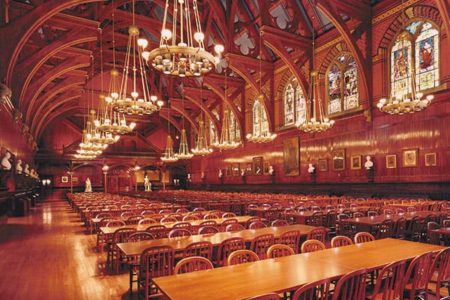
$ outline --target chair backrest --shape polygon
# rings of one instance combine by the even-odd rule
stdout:
[[[255,221],[251,223],[250,223],[248,228],[251,229],[258,229],[267,227],[262,221],[258,220],[259,221]]]
[[[134,216],[130,216],[126,221],[126,224],[131,224],[136,225],[140,222],[139,221],[143,219],[143,218],[144,217],[140,216],[132,215]]]
[[[200,218],[194,215],[187,215],[183,217],[182,221],[195,221],[200,220]]]
[[[254,222],[257,221],[261,221],[261,218],[259,217],[252,217],[248,219],[246,223],[246,227],[249,228],[249,225]]]
[[[146,225],[157,224],[159,223],[155,220],[150,218],[144,218],[140,220],[139,219],[138,225]]]
[[[211,213],[208,214],[207,214],[202,218],[205,220],[217,219],[221,217],[217,214]]]
[[[428,222],[427,227],[427,239],[429,243],[439,245],[440,243],[440,234],[432,231],[440,228],[440,225],[438,223],[434,222],[430,221],[432,222]]]
[[[159,214],[169,214],[173,212],[173,210],[171,209],[163,209],[159,211]]]
[[[236,217],[236,214],[235,213],[227,212],[222,214],[222,218],[232,218]]]
[[[278,219],[273,221],[272,220],[271,226],[276,227],[288,226],[289,224],[286,220]]]
[[[278,294],[274,293],[270,293],[268,294],[260,295],[246,299],[249,300],[280,300],[280,298]]]
[[[383,212],[383,214],[388,215],[394,215],[394,211],[391,209],[384,209]]]
[[[112,216],[112,214],[110,213],[100,213],[96,215],[95,218],[101,219],[106,218],[111,218]]]
[[[400,218],[396,220],[394,227],[394,237],[399,238],[404,238],[406,233],[407,227],[407,220],[403,217]]]
[[[243,238],[235,237],[234,238],[230,238],[225,240],[219,245],[217,253],[217,263],[220,267],[226,264],[227,256],[228,258],[229,254],[237,250],[241,250],[245,249],[245,241]],[[230,226],[234,225],[233,223],[232,225],[228,225]]]
[[[324,225],[329,228],[334,228],[336,225],[336,221],[337,217],[336,212],[335,210],[329,210],[326,214],[325,219],[325,223]]]
[[[126,219],[132,216],[133,216],[133,212],[130,212],[129,211],[121,213],[120,217]],[[122,208],[123,210],[123,205]]]
[[[126,226],[125,222],[120,220],[110,220],[112,221],[108,221],[105,225],[105,227],[113,227]],[[103,220],[102,221],[103,223]]]
[[[378,274],[376,283],[373,291],[374,299],[388,300],[393,299],[402,299],[403,295],[403,283],[405,274],[406,266],[406,261],[398,261],[385,266]]]
[[[448,249],[441,250],[436,256],[434,260],[433,265],[430,271],[430,277],[435,274],[437,275],[433,278],[436,282],[435,286],[436,286],[435,292],[436,296],[435,295],[436,299],[441,299],[441,287],[446,281],[447,285],[450,280],[450,248],[446,248]]]
[[[331,243],[331,247],[334,248],[350,245],[354,244],[353,243],[352,240],[348,237],[347,236],[343,236],[339,235],[332,238]]]
[[[238,223],[238,220],[233,218],[229,219],[228,219],[222,222],[220,226],[221,230],[224,231],[226,230],[226,228],[228,225]]]
[[[444,220],[442,223],[443,227],[445,228],[450,227],[450,219],[446,219],[448,220]]]
[[[184,218],[183,217],[181,214],[177,213],[170,213],[172,214],[168,214],[168,217],[174,218],[178,221],[180,221]]]
[[[210,260],[212,259],[212,252],[213,246],[211,242],[205,241],[199,241],[201,242],[197,242],[189,244],[185,249],[183,253],[184,258],[185,257],[196,256],[204,257]]]
[[[127,237],[126,242],[135,242],[145,240],[152,240],[156,238],[151,234],[152,233],[139,231],[132,234]]]
[[[378,212],[376,211],[368,211],[367,215],[370,217],[371,216],[378,216]]]
[[[432,266],[433,260],[433,252],[429,252],[418,256],[412,260],[407,270],[405,275],[405,279],[403,283],[403,288],[408,284],[410,295],[410,299],[415,299],[416,293],[425,291],[427,287],[429,279],[430,273],[430,266]]]
[[[191,231],[186,229],[173,229],[169,232],[168,237],[170,238],[183,237],[187,237],[191,236]]]
[[[230,266],[245,263],[252,262],[260,260],[259,259],[258,255],[254,252],[250,250],[242,249],[243,250],[238,250],[234,251],[228,256],[227,261],[227,265]]]
[[[193,272],[203,270],[213,269],[213,265],[210,260],[204,257],[196,256],[191,256],[193,257],[188,257],[181,260],[177,263],[174,269],[174,274],[181,274]]]
[[[259,257],[261,259],[265,259],[266,257],[267,251],[270,246],[274,244],[274,235],[272,234],[264,234],[256,237],[251,241],[250,250],[254,251]]]
[[[175,257],[173,248],[169,246],[156,246],[145,249],[141,255],[140,260],[140,271],[139,275],[144,281],[144,285],[145,295],[149,294],[151,286],[151,280],[156,277],[167,276],[172,274],[174,266],[174,257]]]
[[[214,234],[219,232],[219,229],[217,227],[213,226],[203,226],[198,229],[198,234]]]
[[[267,251],[267,258],[273,258],[286,256],[295,255],[295,253],[293,249],[287,245],[281,244],[275,244],[271,246],[270,246]]]
[[[135,228],[120,228],[116,230],[115,229],[112,240],[113,244],[115,244],[125,242],[129,235],[130,235],[137,231],[136,230]]]
[[[299,253],[299,248],[300,234],[301,236],[300,231],[296,230],[290,230],[292,231],[288,231],[282,234],[279,239],[279,243],[286,245],[287,245],[293,249],[295,253]]]
[[[367,232],[359,232],[355,235],[354,240],[355,244],[368,242],[376,240],[375,239],[375,237],[371,234]]]
[[[309,239],[304,242],[303,243],[301,247],[301,252],[303,253],[316,252],[314,251],[324,250],[326,247],[321,241],[313,239]]]
[[[341,213],[337,215],[337,219],[338,221],[348,219],[351,217],[349,215],[344,213]]]
[[[163,217],[160,222],[163,223],[174,223],[178,221],[175,217]]]
[[[309,219],[308,225],[315,226],[323,226],[324,224],[324,217],[323,213],[319,210],[320,211],[315,211]]]
[[[206,211],[206,209],[202,207],[196,207],[198,208],[194,208],[193,211],[194,212],[201,212]]]
[[[356,212],[354,213],[353,214],[353,218],[361,218],[365,216],[364,213],[360,212]]]
[[[176,213],[180,213],[179,214],[183,213],[187,213],[190,211],[188,209],[184,208],[180,208],[176,210]]]
[[[167,228],[163,225],[152,225],[148,227],[147,226],[146,232],[148,232],[155,236],[155,238],[157,238],[158,239],[167,237]]]
[[[291,299],[294,300],[328,300],[330,296],[330,283],[331,283],[329,279],[321,280],[309,283],[296,290],[294,294]]]
[[[385,219],[380,225],[377,229],[376,235],[378,239],[387,238],[392,237],[394,234],[394,230],[395,224],[393,220],[391,219]]]
[[[318,240],[325,244],[326,242],[327,233],[327,229],[323,227],[318,227],[320,228],[316,228],[310,231],[307,236],[307,239],[313,239]]]
[[[364,268],[360,270],[358,270],[348,273],[340,278],[335,287],[333,295],[332,300],[346,299],[359,300],[365,300],[366,294],[366,284],[367,272]]]
[[[217,226],[217,222],[213,220],[208,220],[201,222],[199,225],[199,227],[208,226]]]
[[[185,222],[181,221],[183,222],[179,222],[175,224],[172,228],[175,229],[184,229],[191,230],[191,226],[192,227],[190,223],[189,222]]]
[[[227,225],[225,231],[228,232],[235,232],[245,230],[245,227],[242,225],[238,223],[235,223]]]

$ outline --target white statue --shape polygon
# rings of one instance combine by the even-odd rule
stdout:
[[[241,171],[241,175],[242,177],[246,175],[246,173],[245,169],[242,169]]]
[[[366,161],[364,165],[366,169],[366,170],[370,170],[372,169],[374,164],[372,160],[371,161],[371,156],[366,156]]]
[[[29,168],[29,164],[25,164],[24,174],[25,173],[27,175],[29,175],[29,171],[30,173]]]
[[[268,172],[270,176],[271,175],[274,175],[275,171],[272,165],[270,165],[269,168]]]
[[[7,151],[1,161],[1,166],[3,170],[11,170],[11,168],[12,166],[10,161],[9,160],[11,157],[11,153]]]
[[[218,177],[221,178],[223,177],[223,173],[221,169],[219,169]]]
[[[146,192],[151,191],[152,191],[151,184],[151,183],[147,175],[145,175],[144,180],[144,188]]]
[[[311,163],[309,163],[308,168],[308,173],[313,174],[314,174],[315,170],[315,168],[313,164]]]
[[[85,192],[87,193],[91,193],[92,191],[92,187],[91,182],[89,178],[87,178],[85,182]]]
[[[23,169],[22,166],[22,160],[20,159],[19,158],[16,164],[16,173],[18,174],[22,174]]]

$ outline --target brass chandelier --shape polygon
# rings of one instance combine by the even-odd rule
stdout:
[[[160,158],[161,160],[162,161],[166,163],[171,163],[176,162],[180,159],[175,155],[173,148],[173,140],[170,134],[170,107],[168,104],[168,116],[167,120],[168,124],[168,133],[166,143],[166,147],[164,151],[164,155]]]
[[[305,122],[297,125],[298,129],[304,132],[311,133],[317,132],[321,132],[325,131],[329,129],[334,125],[335,121],[328,118],[324,116],[322,102],[320,98],[318,82],[318,73],[315,69],[315,32],[313,29],[312,36],[312,69],[310,73],[310,92],[308,102],[308,106],[306,110],[306,117]]]
[[[200,111],[199,130],[196,141],[196,145],[195,148],[191,149],[191,152],[195,155],[199,155],[204,156],[209,154],[213,152],[213,149],[209,147],[204,119],[203,106],[203,80],[201,80],[202,84],[201,86],[200,97]]]
[[[166,0],[165,8],[160,40],[160,46],[149,52],[145,51],[141,54],[147,62],[152,65],[155,69],[168,75],[172,75],[181,77],[200,76],[210,72],[215,64],[219,62],[221,55],[224,50],[224,46],[219,44],[215,45],[214,49],[216,56],[205,50],[205,35],[202,31],[197,0],[173,0],[172,11],[172,27],[170,30],[167,23],[169,16],[169,11],[170,7],[169,0]],[[192,14],[195,21],[195,28],[193,28],[192,21]]]

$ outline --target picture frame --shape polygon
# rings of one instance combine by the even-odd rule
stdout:
[[[300,172],[300,160],[299,141],[299,137],[294,137],[283,140],[283,162],[284,172],[285,176],[298,176]]]
[[[240,176],[240,165],[239,163],[236,163],[232,164],[232,176]]]
[[[318,167],[319,171],[324,172],[328,171],[328,161],[325,157],[324,159],[318,159]]]
[[[392,169],[397,168],[397,156],[394,154],[390,154],[392,155],[386,155],[386,168],[388,169]]]
[[[425,166],[429,167],[438,165],[437,164],[437,157],[436,153],[427,153],[424,155],[425,161]]]
[[[253,167],[252,163],[247,163],[246,169],[246,173],[247,175],[251,175],[253,171]]]
[[[270,166],[270,162],[268,161],[264,161],[264,175],[268,175],[269,173]]]
[[[61,183],[68,183],[69,182],[68,177],[69,176],[61,176]]]
[[[418,150],[416,149],[406,149],[408,150],[403,150],[403,156],[402,163],[403,167],[416,167],[418,164]]]
[[[263,175],[263,157],[254,157],[253,160],[253,175]]]
[[[334,171],[338,171],[345,170],[345,150],[343,149],[340,149],[333,151],[333,169]]]
[[[225,171],[225,175],[227,176],[231,176],[232,174],[232,165],[230,164],[226,166]]]
[[[360,155],[352,155],[350,159],[350,164],[351,170],[360,170],[362,166],[362,156]]]

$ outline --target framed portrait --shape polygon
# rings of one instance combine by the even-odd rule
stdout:
[[[356,156],[351,156],[350,161],[351,166],[351,170],[360,170],[361,168],[361,162],[362,160],[361,155],[354,155]]]
[[[251,175],[253,170],[253,168],[252,163],[247,163],[246,169],[246,173],[247,175]]]
[[[386,155],[386,168],[388,169],[392,169],[397,167],[397,162],[396,155],[394,154],[392,155]]]
[[[426,153],[425,156],[425,166],[429,167],[430,166],[436,166],[437,164],[437,157],[436,153]]]
[[[239,163],[236,163],[232,164],[232,176],[240,176],[240,167]]]
[[[343,149],[338,149],[340,150],[335,150],[333,153],[333,170],[337,171],[344,170],[345,168],[345,150]]]
[[[283,141],[283,155],[284,161],[283,160],[284,171],[285,176],[298,176],[299,174],[300,155],[299,150],[299,141],[298,137],[293,137],[287,139]]]
[[[418,156],[417,158],[418,150],[416,149],[409,149],[407,150],[403,150],[403,167],[416,167],[418,164]]]
[[[324,172],[328,171],[328,161],[325,157],[324,159],[319,159],[318,162],[318,167],[319,171]]]
[[[68,183],[69,179],[68,181],[68,176],[62,176],[61,178],[61,182],[64,183]]]
[[[254,157],[253,160],[253,175],[263,175],[263,157]]]
[[[264,175],[268,175],[269,173],[270,166],[270,162],[266,161],[264,161]]]

